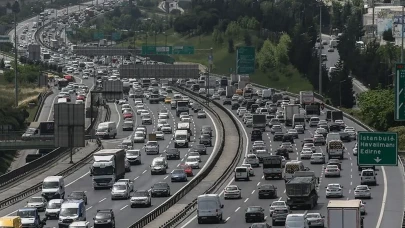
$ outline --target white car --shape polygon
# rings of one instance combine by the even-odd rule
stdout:
[[[46,209],[47,202],[46,199],[40,196],[38,197],[31,197],[27,203],[26,207],[33,208],[37,208],[38,211],[45,211]]]
[[[310,158],[310,163],[313,164],[325,164],[325,157],[323,153],[312,153],[312,156]]]
[[[159,114],[158,117],[158,119],[169,119],[169,116],[166,114]]]
[[[168,121],[165,119],[158,119],[157,128],[159,130],[161,130],[161,127],[166,124],[168,124]]]
[[[340,170],[337,165],[327,165],[327,167],[325,169],[325,177],[329,177],[334,176],[340,177],[341,176],[340,171]]]
[[[324,227],[325,225],[325,216],[323,216],[319,213],[307,213],[306,216],[307,221],[311,223],[310,227]]]
[[[183,112],[182,114],[181,112],[179,116],[180,120],[185,117],[189,117],[189,114],[187,112]]]
[[[367,186],[369,185],[359,185],[354,189],[354,193],[355,199],[364,198],[372,199],[371,198],[371,191],[369,187]]]
[[[134,184],[132,180],[128,179],[120,179],[115,183],[121,183],[119,182],[126,183],[129,187],[130,192],[134,191],[134,187],[133,184]]]
[[[351,139],[356,140],[357,138],[357,133],[355,131],[351,130],[346,130],[345,128],[344,132],[348,133]]]
[[[184,122],[191,122],[191,118],[188,116],[186,116],[179,119],[181,120],[179,121]]]
[[[235,94],[232,96],[232,101],[237,101],[239,99],[239,95]]]
[[[62,204],[64,200],[62,199],[53,199],[49,201],[46,208],[45,213],[46,218],[58,218],[61,207],[61,203]]]
[[[245,164],[249,164],[253,167],[259,167],[260,165],[258,157],[254,154],[248,154],[245,160]]]
[[[89,76],[85,74],[84,76],[83,74],[83,79],[88,79],[89,77]]]
[[[131,208],[138,206],[145,206],[150,207],[151,205],[151,196],[149,191],[147,190],[136,190],[130,200]]]
[[[343,120],[335,120],[335,123],[339,125],[341,128],[345,128],[346,126]]]
[[[298,134],[299,134],[297,130],[295,129],[290,129],[286,132],[291,135],[296,139],[298,139]]]
[[[285,201],[273,201],[270,206],[269,210],[270,214],[270,216],[272,216],[274,211],[277,209],[286,209],[290,210],[289,206],[287,205]]]
[[[300,154],[300,158],[303,159],[311,159],[312,155],[313,155],[313,151],[309,148],[305,147],[303,148],[302,149],[302,150]]]
[[[156,136],[156,139],[160,140],[164,140],[164,136],[165,134],[161,131],[157,131],[155,132]]]
[[[142,110],[140,114],[141,118],[144,116],[151,116],[149,111],[145,110]]]
[[[241,167],[247,167],[249,171],[249,175],[252,176],[256,175],[254,174],[254,170],[251,165],[252,164],[241,164]]]
[[[189,165],[190,167],[194,169],[199,169],[199,167],[200,169],[199,162],[198,158],[188,157],[186,160],[185,165]]]
[[[304,134],[305,130],[303,126],[304,125],[295,125],[294,129],[297,130],[298,133],[300,134]]]
[[[333,197],[339,197],[339,198],[343,197],[343,186],[338,183],[330,183],[332,184],[328,184],[328,186],[324,188],[326,188],[326,198]]]
[[[148,110],[145,110],[142,108],[136,110],[137,115],[139,115],[144,111],[148,112],[146,111]]]
[[[201,162],[201,157],[199,152],[189,152],[188,157],[189,158],[196,158],[200,161],[198,162]]]
[[[263,146],[265,145],[264,141],[254,141],[252,146],[264,145]]]
[[[321,134],[315,134],[313,137],[314,141],[314,145],[325,145],[326,143],[326,141],[323,135]]]
[[[134,134],[133,142],[136,143],[144,143],[145,141],[145,133],[142,131],[136,131]]]
[[[353,155],[356,156],[357,156],[358,152],[357,144],[353,149]]]
[[[277,132],[282,132],[282,129],[280,125],[274,125],[272,126],[270,131],[272,132],[270,133],[274,133],[273,134]]]
[[[227,186],[224,190],[224,199],[228,199],[233,198],[240,199],[242,198],[241,193],[241,189],[236,185],[231,185]]]
[[[314,144],[315,143],[306,143],[303,145],[303,149],[306,148],[310,148],[314,154],[316,152],[316,148]]]
[[[171,134],[172,132],[172,127],[168,124],[164,124],[161,128],[160,130],[164,133],[167,134]]]

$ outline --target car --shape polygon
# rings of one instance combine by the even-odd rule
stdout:
[[[273,125],[270,130],[271,133],[274,134],[279,132],[283,132],[282,131],[281,125]]]
[[[254,176],[255,174],[254,175],[254,170],[251,165],[252,164],[242,164],[239,166],[248,168],[249,172],[249,176]]]
[[[274,125],[280,125],[280,121],[276,118],[272,118],[268,123],[268,125],[271,129]]]
[[[89,77],[89,76],[85,74],[84,76],[83,74],[83,79],[88,79]]]
[[[48,200],[47,206],[45,211],[45,215],[48,220],[53,219],[58,219],[61,207],[61,203],[62,204],[64,200],[62,199],[53,199],[49,201]]]
[[[156,139],[160,140],[164,140],[164,136],[165,134],[161,131],[157,131],[155,132],[156,136]]]
[[[271,228],[271,226],[269,224],[265,223],[254,223],[249,227],[252,228]]]
[[[328,165],[337,165],[340,170],[342,170],[341,165],[341,163],[339,159],[329,159],[327,166]]]
[[[325,155],[322,153],[312,153],[311,157],[310,158],[310,163],[313,164],[325,164]]]
[[[151,195],[148,190],[139,190],[135,191],[130,200],[131,208],[133,208],[139,206],[144,206],[149,207],[152,205],[151,202]]]
[[[259,199],[268,198],[273,199],[278,197],[277,194],[277,187],[271,184],[263,184],[258,187],[258,197]]]
[[[26,207],[33,208],[35,208],[39,211],[45,211],[46,209],[47,202],[46,199],[40,196],[33,196],[35,197],[31,197],[27,202],[27,203]]]
[[[240,104],[238,103],[232,103],[231,108],[233,110],[237,110],[240,106]]]
[[[355,131],[351,130],[344,129],[346,130],[343,131],[349,135],[349,138],[350,136],[352,140],[356,140],[357,138],[357,133]]]
[[[275,210],[279,208],[287,209],[290,210],[289,206],[287,205],[285,201],[280,201],[281,200],[277,201],[273,201],[270,206],[269,210],[270,214],[271,217],[274,211]]]
[[[165,104],[170,104],[172,100],[171,97],[166,97],[164,101]]]
[[[315,134],[314,137],[314,145],[325,145],[326,143],[324,136],[321,134]]]
[[[351,142],[353,140],[351,136],[348,132],[341,132],[339,133],[340,137],[340,140],[343,142]]]
[[[194,169],[198,169],[200,168],[199,164],[199,160],[196,158],[191,157],[191,158],[188,157],[185,162],[185,164],[190,166]]]
[[[198,159],[200,163],[201,161],[200,153],[198,152],[189,152],[188,157],[191,158],[193,157]]]
[[[325,216],[323,216],[319,213],[307,213],[306,216],[306,218],[309,223],[309,227],[318,227],[322,228],[325,227]]]
[[[304,148],[308,148],[312,150],[313,154],[314,153],[316,152],[316,148],[314,143],[304,143],[303,148],[304,150]]]
[[[339,198],[343,197],[343,186],[338,183],[330,183],[332,184],[328,184],[325,188],[326,188],[326,198],[334,197],[338,197]]]
[[[337,165],[327,165],[325,169],[325,173],[324,171],[325,177],[328,177],[335,176],[339,177],[341,176],[340,171],[340,170]]]
[[[171,195],[170,188],[169,184],[165,182],[160,182],[153,184],[153,186],[151,188],[151,197],[163,196],[168,197]]]
[[[192,167],[188,165],[183,165],[182,167],[185,172],[187,175],[187,177],[192,177],[194,175],[193,172]]]
[[[245,159],[245,164],[249,164],[253,167],[258,167],[260,166],[259,159],[255,154],[250,153],[250,154],[247,155]]]
[[[253,222],[264,222],[265,220],[264,209],[260,206],[249,206],[245,211],[245,219],[246,223]]]
[[[115,228],[115,217],[114,213],[112,209],[99,209],[96,214],[94,218],[94,223],[97,224],[95,227],[102,226],[106,227],[110,227]]]
[[[357,144],[353,149],[353,155],[356,156],[357,156],[358,152]]]
[[[130,121],[128,117],[124,122],[122,126],[123,131],[133,131],[133,122],[131,119]]]
[[[294,144],[294,137],[291,135],[287,133],[285,134],[283,134],[282,142],[291,142],[289,143]]]
[[[365,204],[367,203],[361,200],[360,210],[361,214],[361,215],[365,215],[366,213]]]
[[[298,139],[298,134],[299,134],[297,130],[295,129],[290,129],[286,132],[291,135],[295,138]]]
[[[187,182],[187,175],[183,169],[174,169],[171,173],[171,182],[177,182],[181,181],[183,182]]]
[[[340,126],[341,129],[344,129],[346,126],[343,120],[335,120],[334,123]]]
[[[330,52],[334,52],[334,48],[333,47],[329,47],[327,51]]]
[[[83,200],[85,203],[86,206],[87,204],[87,196],[85,192],[83,191],[75,191],[71,192],[68,196],[67,199],[79,200]]]
[[[226,98],[225,100],[224,98],[223,105],[231,105],[232,104],[232,100],[228,98]]]
[[[321,135],[325,137],[326,137],[328,133],[326,129],[322,127],[320,127],[316,129],[315,134],[316,135]],[[324,125],[319,125],[322,126]]]
[[[133,118],[133,114],[132,111],[125,110],[123,114],[123,119],[132,118]]]
[[[236,185],[228,185],[224,190],[224,199],[231,199],[229,198],[236,199],[241,199],[242,198],[241,193],[241,189]]]
[[[285,135],[281,132],[276,132],[273,137],[273,141],[282,141],[284,136]]]
[[[158,119],[157,124],[157,129],[160,130],[161,130],[162,126],[166,124],[168,124],[168,120],[166,119]]]
[[[291,143],[292,142],[282,142],[282,144],[280,146],[281,149],[285,149],[289,152],[287,153],[292,153],[294,152],[293,147]]]
[[[128,159],[126,157],[125,160],[125,171],[127,172],[131,172],[131,165]]]
[[[201,127],[201,131],[200,131],[202,135],[204,134],[208,134],[211,138],[212,136],[212,130],[211,126],[207,125],[205,125]]]
[[[142,125],[152,125],[152,119],[150,115],[144,115],[142,116],[141,117],[141,121]]]
[[[132,192],[134,191],[134,182],[132,180],[128,179],[120,179],[115,183],[126,183],[129,187],[129,191]]]
[[[115,182],[113,186],[111,192],[111,200],[120,199],[129,199],[130,197],[130,188],[128,184],[129,183],[123,182]]]
[[[201,110],[199,110],[197,114],[197,118],[206,118],[206,114],[205,111]]]
[[[146,136],[144,132],[142,131],[135,131],[133,139],[134,144],[135,143],[143,143],[145,142],[145,138]]]
[[[180,150],[176,148],[170,148],[166,149],[166,156],[167,160],[179,160],[180,158]]]
[[[212,147],[212,143],[211,136],[208,134],[202,134],[199,139],[199,143],[204,145]]]
[[[195,144],[193,148],[194,153],[195,152],[197,152],[201,155],[206,155],[207,153],[207,149],[205,145],[203,144]]]
[[[172,132],[172,126],[171,128],[170,124],[163,124],[161,128],[160,129],[163,133],[167,134],[171,134]]]
[[[182,122],[186,122],[187,123],[191,122],[191,120],[190,116],[182,116],[184,117],[180,117],[180,121]]]
[[[290,213],[290,210],[287,208],[277,208],[273,211],[272,216],[272,224],[274,225],[278,225],[280,223],[284,224],[285,223],[286,223],[287,218]],[[291,227],[286,225],[285,227]]]
[[[357,199],[364,198],[371,199],[371,191],[369,187],[367,186],[369,185],[359,185],[354,189],[354,193],[355,199]]]
[[[312,155],[313,155],[313,151],[309,148],[304,147],[304,149],[303,147],[300,153],[300,158],[303,159],[311,159]]]

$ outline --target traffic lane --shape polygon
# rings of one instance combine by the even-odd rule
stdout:
[[[334,51],[335,52],[328,52],[329,45],[331,38],[329,35],[326,35],[322,34],[322,39],[327,41],[328,45],[325,45],[323,50],[322,48],[322,53],[327,55],[327,60],[325,64],[326,64],[327,69],[329,69],[329,67],[334,67],[335,65],[338,61],[340,57],[336,47]]]
[[[49,121],[50,117],[51,110],[53,109],[53,105],[57,102],[57,96],[59,92],[56,88],[52,87],[52,89],[53,93],[47,97],[41,110],[40,113],[38,120],[39,122],[48,121]]]

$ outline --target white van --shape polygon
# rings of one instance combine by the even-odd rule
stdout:
[[[241,179],[244,179],[248,181],[250,180],[249,173],[249,169],[246,167],[236,167],[234,172],[235,174],[234,179],[235,177],[235,181],[237,181]]]
[[[181,147],[182,148],[188,148],[189,145],[188,140],[188,131],[186,130],[176,130],[175,133],[174,138],[175,144],[175,148]]]
[[[86,221],[86,213],[85,202],[82,200],[68,200],[63,203],[62,204],[59,216],[58,225],[60,227],[67,227],[72,223],[76,221]]]
[[[310,127],[317,126],[320,120],[319,117],[311,117],[309,121],[309,125]]]
[[[98,125],[96,132],[96,136],[102,137],[105,138],[115,138],[117,134],[116,122],[103,122]]]
[[[44,180],[42,184],[42,190],[41,195],[48,201],[52,199],[63,199],[65,195],[65,187],[64,180],[63,176],[49,176],[44,179]]]
[[[361,176],[361,185],[368,185],[372,184],[373,185],[377,185],[377,181],[376,179],[377,173],[372,169],[363,169],[359,175]]]
[[[288,214],[285,223],[285,228],[309,228],[309,224],[306,218],[306,214]]]
[[[220,200],[220,196],[217,194],[206,194],[198,196],[197,201],[197,210],[198,224],[202,224],[205,221],[213,221],[219,224],[222,220],[223,214],[223,207],[224,207]]]
[[[57,104],[58,102],[58,104],[63,103],[67,103],[67,98],[58,98]]]
[[[83,221],[78,221],[71,223],[69,226],[69,228],[89,228],[89,222]]]

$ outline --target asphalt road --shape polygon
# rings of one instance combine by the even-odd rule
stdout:
[[[91,178],[89,175],[89,165],[87,165],[65,179],[67,194],[73,191],[85,191],[88,197],[87,214],[87,219],[92,225],[92,219],[95,215],[97,209],[112,208],[115,213],[117,227],[126,227],[132,224],[151,210],[165,201],[168,197],[156,198],[152,198],[152,207],[131,209],[129,206],[129,200],[120,200],[112,201],[110,198],[110,190],[93,190],[91,183]],[[148,189],[155,183],[162,181],[168,182],[171,187],[171,193],[173,194],[181,188],[186,183],[170,183],[170,172],[184,163],[186,157],[192,146],[189,148],[180,149],[182,160],[169,160],[169,167],[168,174],[164,175],[155,175],[151,176],[149,166],[156,155],[150,155],[142,154],[142,165],[132,166],[132,172],[127,173],[125,177],[134,180],[134,190]],[[118,132],[117,139],[106,139],[102,141],[105,148],[115,148],[126,138],[131,136],[134,133],[130,131],[122,131],[122,125],[123,121],[120,106],[110,102],[111,114],[110,121],[117,122]],[[171,112],[169,122],[172,126],[180,119],[175,116],[175,111],[170,110],[170,104],[146,104],[153,116],[153,125],[147,125],[149,133],[156,129],[158,111],[162,109],[167,109]],[[215,128],[209,114],[206,119],[196,119],[196,114],[192,113],[193,118],[191,123],[193,136],[199,137],[199,131],[202,125],[210,125],[214,130]],[[160,151],[162,155],[166,149],[175,147],[171,136],[167,134],[164,140],[159,141]],[[0,216],[6,215],[16,211],[16,210],[25,206],[25,202],[20,202],[4,210],[0,211]],[[199,167],[203,168],[207,161],[211,156],[215,145],[219,145],[216,140],[215,133],[212,141],[216,143],[212,147],[208,147],[208,155],[202,156],[202,161]],[[57,227],[57,221],[49,220],[46,227]],[[139,149],[143,148],[143,143],[137,143],[134,147]],[[135,126],[140,125],[140,117],[136,117],[136,121]],[[198,174],[199,170],[194,170],[194,174]]]
[[[249,206],[261,206],[265,209],[265,213],[268,224],[273,225],[268,210],[272,202],[278,200],[286,200],[285,189],[285,184],[283,180],[264,180],[261,166],[253,169],[256,175],[247,182],[234,182],[232,177],[228,180],[227,184],[237,184],[242,190],[242,199],[230,200],[222,200],[224,207],[224,212],[223,217],[225,221],[221,224],[206,224],[198,225],[195,213],[177,227],[187,228],[204,227],[249,227],[250,224],[245,223],[244,214],[245,209]],[[402,217],[404,201],[403,184],[400,168],[396,167],[378,167],[377,186],[371,186],[372,195],[372,199],[365,201],[367,214],[364,221],[365,227],[400,227],[402,223]],[[347,149],[344,160],[342,162],[341,178],[324,178],[324,169],[325,165],[311,165],[308,160],[304,160],[304,165],[308,167],[320,178],[318,206],[308,212],[319,212],[323,215],[327,216],[327,204],[329,200],[325,196],[325,187],[331,183],[339,183],[344,186],[344,195],[343,199],[354,199],[353,191],[356,186],[360,184],[359,172],[357,170],[357,157],[353,156],[352,152],[355,142],[344,143]],[[278,195],[278,199],[258,199],[258,186],[267,183],[277,186]],[[310,128],[305,131],[305,134],[300,135],[294,146],[294,153],[290,154],[290,159],[299,159],[298,155],[301,150],[301,141],[312,136],[317,128]],[[268,129],[263,136],[270,152],[273,152],[280,146],[281,142],[274,142],[272,135]],[[344,120],[347,125],[354,127],[358,131],[365,131],[360,126],[345,118]],[[326,146],[317,146],[317,152],[321,152],[326,153]],[[244,127],[245,131],[245,137],[248,137],[251,129]],[[247,146],[246,152],[251,149],[250,137]],[[305,210],[293,210],[293,213],[301,213]],[[283,132],[287,131],[288,127],[283,126]],[[322,114],[321,119],[326,118],[325,114]],[[216,192],[223,197],[223,192]],[[236,116],[236,111],[232,111]],[[284,227],[282,226],[273,226],[276,227]]]

